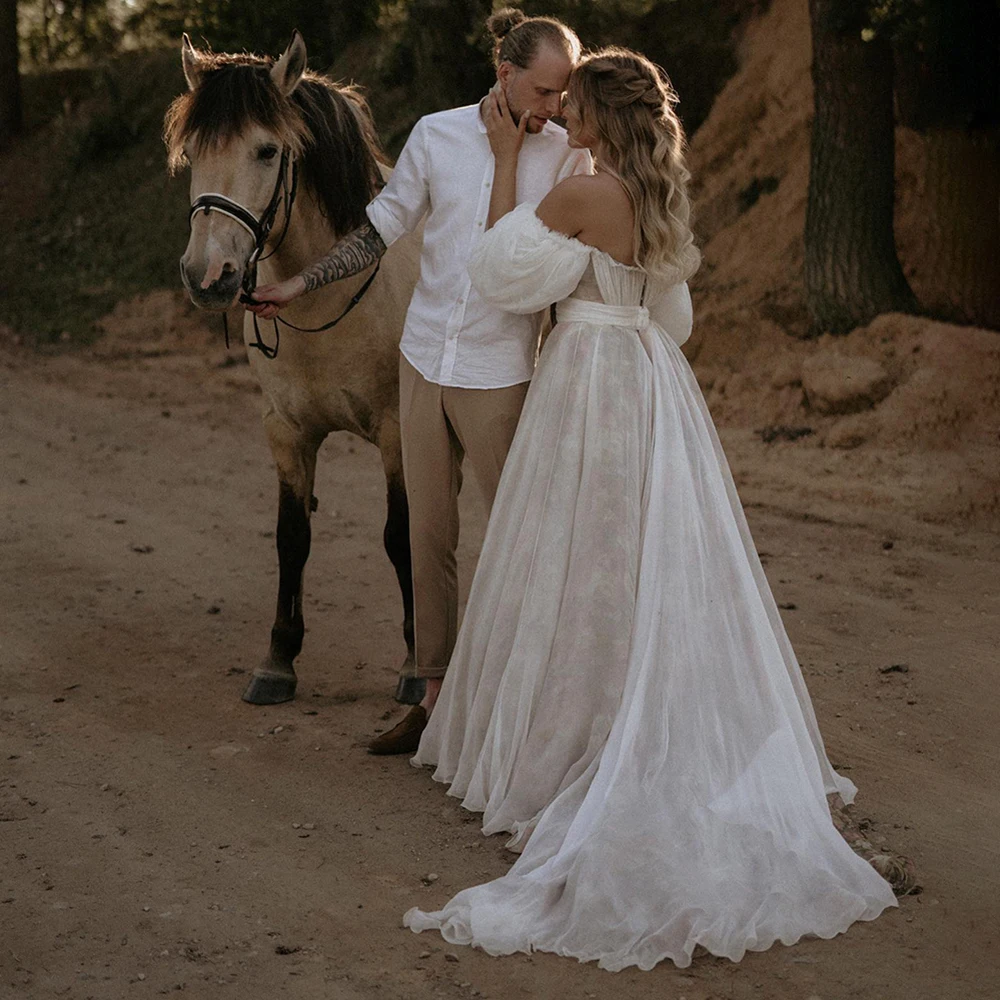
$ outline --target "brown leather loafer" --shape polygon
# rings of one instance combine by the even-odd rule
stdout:
[[[416,752],[421,735],[427,724],[428,718],[426,710],[420,705],[414,705],[409,712],[395,727],[372,740],[368,745],[368,752],[377,755],[391,755]]]

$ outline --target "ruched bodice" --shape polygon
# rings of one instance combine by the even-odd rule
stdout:
[[[570,296],[560,301],[557,306],[557,319],[561,322],[584,322],[645,329],[651,321],[650,313],[643,303],[647,285],[647,277],[643,269],[622,264],[604,253],[595,249],[591,253],[590,260],[576,288]]]
[[[644,303],[647,280],[646,272],[640,268],[622,264],[603,252],[592,247],[587,265],[576,288],[572,293],[573,298],[589,301],[603,302],[610,305],[639,305]]]

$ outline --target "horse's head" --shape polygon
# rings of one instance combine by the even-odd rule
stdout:
[[[167,114],[165,134],[172,169],[190,164],[192,210],[190,239],[180,263],[182,280],[194,304],[206,309],[226,309],[237,301],[246,271],[259,251],[259,226],[272,206],[280,224],[282,178],[289,185],[290,161],[301,152],[309,129],[292,96],[306,73],[306,48],[297,31],[284,54],[275,62],[253,56],[204,53],[195,50],[186,34],[182,46],[182,60],[189,91],[173,103]]]
[[[365,222],[365,207],[383,183],[380,165],[385,163],[366,102],[357,89],[306,70],[306,46],[297,31],[278,61],[247,54],[218,54],[196,51],[185,34],[182,47],[182,61],[189,90],[173,102],[167,113],[164,132],[171,170],[191,166],[191,236],[181,263],[182,279],[194,303],[202,308],[225,309],[236,302],[246,274],[264,245],[258,236],[261,220],[275,224],[271,250],[285,230],[296,168],[300,192],[308,203],[316,253],[328,249],[333,238],[346,234]]]

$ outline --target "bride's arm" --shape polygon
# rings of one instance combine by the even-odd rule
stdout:
[[[529,108],[523,112],[519,123],[515,125],[504,92],[497,86],[492,89],[483,102],[483,116],[495,161],[487,228],[492,228],[495,223],[515,207],[516,199],[517,161],[531,112]]]
[[[578,240],[567,238],[569,234],[546,225],[536,213],[536,206],[525,202],[506,215],[490,230],[474,241],[468,267],[472,283],[481,297],[504,311],[520,314],[536,313],[570,295],[578,284],[590,260],[592,248]],[[566,221],[556,222],[554,215],[546,212],[548,220],[571,230],[577,226]],[[568,218],[560,213],[560,219]]]

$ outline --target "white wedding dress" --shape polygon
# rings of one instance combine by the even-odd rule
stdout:
[[[633,964],[647,970],[665,958],[686,967],[696,946],[731,959],[809,934],[828,938],[896,903],[891,888],[841,837],[830,818],[826,794],[837,792],[849,803],[857,790],[827,760],[806,687],[755,550],[733,482],[706,405],[679,346],[691,331],[691,306],[684,273],[646,285],[645,272],[543,226],[531,205],[521,205],[481,238],[469,267],[483,297],[511,312],[534,312],[556,301],[558,321],[543,350],[502,477],[453,658],[414,763],[430,766],[467,809],[484,812],[484,833],[508,831],[521,855],[505,877],[461,891],[438,912],[408,911],[403,922],[416,932],[435,927],[449,942],[475,945],[494,955],[543,949],[618,970]]]

